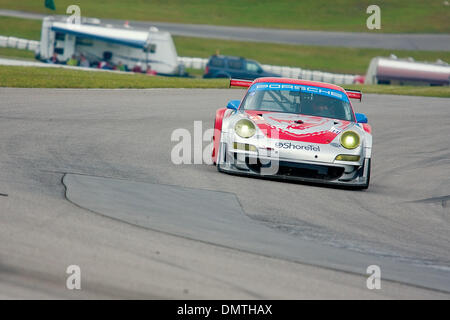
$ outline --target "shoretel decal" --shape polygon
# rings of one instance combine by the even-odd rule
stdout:
[[[286,143],[280,142],[278,142],[274,144],[276,148],[285,149],[300,150],[311,151],[320,152],[320,148],[319,146],[311,145],[304,145],[294,144],[290,142],[284,142]]]

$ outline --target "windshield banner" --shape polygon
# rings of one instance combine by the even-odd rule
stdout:
[[[322,95],[327,96],[348,102],[348,98],[345,93],[337,90],[312,86],[308,86],[295,84],[277,83],[255,83],[249,90],[249,92],[264,90],[274,90],[293,91],[297,91],[302,92]]]

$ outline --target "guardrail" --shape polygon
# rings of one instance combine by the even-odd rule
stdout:
[[[264,64],[262,66],[264,70],[278,74],[279,74],[283,77],[296,78],[307,80],[319,81],[337,84],[353,84],[357,76],[349,74],[337,74],[313,70],[309,70],[296,67],[282,66],[270,65]],[[0,36],[0,47],[4,47],[13,48],[32,51],[36,51],[39,46],[39,41],[30,40],[11,37]],[[178,62],[183,63],[186,68],[201,69],[205,69],[208,59],[195,57],[178,57]]]
[[[309,70],[296,67],[269,65],[264,64],[262,66],[264,70],[278,74],[279,74],[283,77],[294,78],[338,84],[354,84],[357,75],[345,74],[337,74],[319,71],[317,70]],[[203,58],[191,57],[178,57],[178,62],[183,63],[186,68],[199,69],[205,69],[208,59]]]

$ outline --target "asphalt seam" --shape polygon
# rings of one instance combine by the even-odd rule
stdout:
[[[143,226],[106,215],[102,213],[84,207],[72,201],[68,195],[68,187],[64,181],[66,176],[73,173],[67,172],[61,176],[61,182],[64,187],[64,198],[76,207],[106,218],[144,230],[148,230],[162,234],[193,241],[226,249],[244,253],[259,257],[263,257],[280,261],[284,261],[292,263],[321,269],[322,270],[328,270],[361,277],[365,278],[366,274],[319,265],[304,262],[300,262],[292,259],[276,257],[261,253],[257,253],[250,251],[207,241],[180,235],[165,231]],[[450,291],[449,291],[412,284],[384,277],[383,279],[389,282],[421,289],[448,294]],[[86,176],[96,177],[96,176],[84,174]],[[120,179],[124,181],[131,181],[126,179]],[[189,188],[194,189],[199,190],[196,188]]]

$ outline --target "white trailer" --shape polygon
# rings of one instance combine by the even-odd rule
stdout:
[[[69,23],[65,21],[57,21],[52,17],[48,17],[43,20],[40,45],[36,55],[38,59],[44,61],[50,59],[55,52],[59,61],[66,61],[74,55],[83,55],[92,63],[97,63],[106,60],[117,66],[120,62],[131,70],[139,64],[145,72],[148,65],[159,74],[176,75],[185,73],[178,61],[177,52],[170,33],[161,31],[153,27],[148,31],[97,25]]]
[[[380,57],[376,57],[371,60],[365,79],[365,84],[388,84],[411,85],[449,85],[450,81],[450,66],[444,62],[436,63],[431,63],[417,62],[410,59],[400,59],[393,57],[388,58]]]

